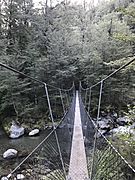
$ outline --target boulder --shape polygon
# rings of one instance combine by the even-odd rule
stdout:
[[[17,180],[21,180],[25,178],[26,177],[22,174],[17,174]]]
[[[122,134],[130,134],[130,127],[126,127],[120,126],[117,128],[113,128],[115,129],[110,130],[110,134],[111,133],[115,135]]]
[[[39,129],[36,129],[32,130],[30,133],[29,131],[29,136],[34,136],[38,134],[39,134]]]
[[[110,125],[107,123],[109,123],[107,119],[103,119],[100,121],[98,121],[98,125],[99,129],[105,130],[110,128]]]
[[[2,177],[1,180],[8,180],[8,178],[6,177]]]
[[[125,116],[126,117],[121,117],[116,120],[117,124],[121,126],[127,125],[131,123],[132,121],[132,120]]]
[[[12,122],[12,124],[10,130],[10,138],[14,138],[12,139],[18,138],[24,134],[24,128],[17,125],[16,123]]]
[[[102,117],[106,117],[107,115],[108,114],[104,111],[101,111],[101,115]]]
[[[117,128],[115,128],[109,131],[109,133],[115,136],[119,135],[123,135],[127,134],[128,135],[132,138],[133,138],[134,141],[135,139],[135,129],[131,127],[133,126],[132,125],[130,126],[120,126]]]
[[[16,151],[18,150],[13,149],[9,149],[3,153],[3,158],[8,159],[15,157],[16,157],[18,152]]]
[[[112,115],[113,118],[118,118],[118,114],[115,112],[113,112]]]

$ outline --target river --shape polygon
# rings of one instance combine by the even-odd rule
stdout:
[[[0,155],[2,155],[7,149],[12,148],[19,150],[17,151],[22,151],[22,148],[24,151],[24,149],[29,152],[33,150],[47,135],[49,132],[50,131],[46,130],[42,132],[41,131],[40,136],[35,136],[31,137],[27,136],[23,136],[17,139],[12,139],[8,138],[8,136],[2,133],[0,135]]]
[[[10,173],[22,160],[25,157],[43,140],[50,132],[50,130],[45,129],[47,130],[42,131],[39,136],[30,137],[28,136],[23,136],[17,139],[12,139],[8,138],[8,136],[1,131],[3,130],[0,130],[0,177],[4,175],[6,175]],[[69,154],[71,142],[70,142],[65,133],[61,132],[63,131],[62,129],[58,129],[57,132],[60,144],[61,150],[67,154]],[[20,158],[21,157],[10,160],[7,160],[3,159],[3,153],[10,148],[16,149],[19,153],[17,154],[24,154],[24,156]],[[51,142],[49,139],[49,143],[54,146],[52,147],[57,149],[56,141],[54,135],[52,139],[50,136]],[[51,155],[51,147],[49,151],[50,155]],[[68,143],[67,141],[68,139]]]

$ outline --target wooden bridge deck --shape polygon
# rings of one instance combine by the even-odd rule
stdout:
[[[84,180],[88,179],[88,172],[87,168],[86,155],[85,151],[83,135],[82,128],[81,118],[80,111],[79,101],[78,92],[76,94],[76,101],[75,114],[74,127],[72,143],[71,153],[70,160],[70,165],[69,169],[68,180]]]

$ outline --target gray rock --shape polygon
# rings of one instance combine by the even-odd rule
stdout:
[[[117,123],[121,126],[127,125],[128,124],[132,122],[132,120],[125,116],[126,117],[121,117],[116,120]]]
[[[1,180],[8,180],[8,178],[6,177],[2,177]]]
[[[39,134],[39,129],[36,129],[32,130],[29,134],[29,136],[34,136],[38,134]]]
[[[3,153],[3,158],[8,159],[15,157],[16,157],[18,152],[16,151],[18,150],[13,149],[9,149]]]
[[[24,128],[19,126],[14,122],[13,121],[10,129],[10,138],[14,138],[12,139],[18,138],[24,134]]]
[[[100,121],[98,121],[98,125],[99,129],[105,130],[109,128],[110,128],[110,127],[109,123],[107,119],[103,119]]]
[[[17,174],[17,180],[21,180],[25,178],[26,177],[22,174]]]
[[[118,117],[118,114],[115,112],[111,115],[116,118]]]
[[[110,134],[111,133],[115,135],[122,134],[130,134],[130,127],[128,127],[124,126],[126,127],[120,126],[117,128],[113,128],[115,129],[110,130]]]
[[[104,111],[101,111],[101,115],[102,117],[106,117],[107,115],[108,114]]]

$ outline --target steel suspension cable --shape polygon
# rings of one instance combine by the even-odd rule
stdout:
[[[55,133],[56,141],[57,144],[60,157],[60,158],[62,165],[63,170],[65,178],[66,178],[66,173],[63,160],[61,151],[59,143],[57,134],[55,130],[56,130],[55,123],[54,125],[54,120],[51,107],[48,91],[47,86],[52,87],[56,89],[61,91],[65,91],[67,100],[68,102],[68,106],[69,104],[69,102],[67,92],[71,91],[74,87],[74,81],[72,86],[71,88],[67,90],[68,89],[64,90],[66,89],[61,89],[51,85],[49,85],[35,78],[29,76],[13,68],[8,66],[1,63],[0,62],[0,66],[5,68],[11,71],[19,74],[32,80],[33,81],[37,82],[44,85],[45,90],[47,98],[47,100],[48,104],[51,117],[51,118],[53,125],[53,129],[52,133],[49,134],[52,134],[54,132]],[[8,178],[10,178],[15,171],[31,156],[50,136],[48,135],[42,142],[37,145],[39,146],[35,146],[37,147],[32,150],[34,151],[30,151],[32,152],[17,166],[7,177]]]
[[[2,63],[0,63],[0,66],[9,70],[18,74],[23,75],[21,76],[26,77],[32,80],[33,81],[37,82],[44,85],[45,83],[45,82],[42,81],[30,76],[25,74],[25,73],[19,71],[9,66]],[[63,91],[69,91],[73,89],[74,87],[74,81],[71,87],[72,88],[66,89],[61,89]],[[60,88],[57,87],[46,83],[48,85],[47,86],[51,87],[55,89],[59,90]]]
[[[100,120],[99,119],[100,114],[101,102],[102,97],[103,83],[105,81],[101,81],[100,88],[99,100],[98,107],[97,120],[96,121]]]
[[[82,87],[81,83],[80,82],[80,87],[82,90],[86,90],[94,87],[100,84],[102,80],[103,81],[104,81],[111,77],[115,74],[123,69],[135,61],[135,58],[134,58],[127,63],[123,65],[117,69],[113,72],[111,73],[107,76],[95,84],[87,88],[86,89]]]
[[[135,174],[135,170],[128,162],[119,152],[107,138],[100,132],[97,126],[91,118],[89,114],[86,110],[84,105],[83,103],[83,107],[89,119],[92,123],[94,125],[95,129],[101,136],[101,138],[102,136],[104,140],[105,139],[108,144],[120,158],[119,161],[121,159]],[[92,179],[93,165],[92,167],[90,162],[91,169],[90,180]],[[107,152],[106,151],[106,155],[103,156],[106,156],[107,155],[109,150],[108,147],[108,146],[105,148]],[[94,141],[95,145],[94,145],[96,148],[96,141]],[[92,160],[94,160],[93,157],[94,154],[92,154]],[[99,163],[100,159],[99,159],[97,163]],[[94,162],[95,161],[92,161],[92,165]],[[103,160],[103,157],[99,157],[102,158]],[[96,135],[95,138],[97,137]],[[94,150],[93,152],[95,153]]]
[[[98,105],[98,109],[96,123],[97,121],[98,122],[100,114],[101,101],[102,97],[103,84],[105,80],[109,79],[109,78],[121,70],[135,61],[135,58],[133,58],[133,59],[119,68],[117,69],[113,72],[107,76],[97,83],[93,85],[88,88],[84,89],[81,84],[80,82],[80,93],[82,89],[85,93],[85,91],[90,90],[89,99],[89,105],[88,110],[90,110],[91,93],[92,88],[93,88],[98,85],[100,85],[100,91]],[[120,157],[125,163],[126,164],[127,164],[130,169],[135,173],[135,170],[125,159],[118,151],[107,139],[104,135],[101,134],[101,133],[98,129],[97,123],[96,124],[91,120],[93,123],[95,127],[94,145],[93,149],[92,158],[91,169],[90,180],[92,180],[93,177],[92,177],[94,173],[94,166],[95,162],[94,162],[97,145],[97,133],[100,133],[101,136],[105,139],[108,144],[114,151],[117,155],[116,156]],[[85,95],[85,103],[86,101],[86,93]],[[87,113],[89,116],[89,111]],[[84,103],[84,107],[85,109],[85,105]],[[111,150],[112,149],[108,150],[111,151]],[[96,162],[99,163],[99,161]]]

